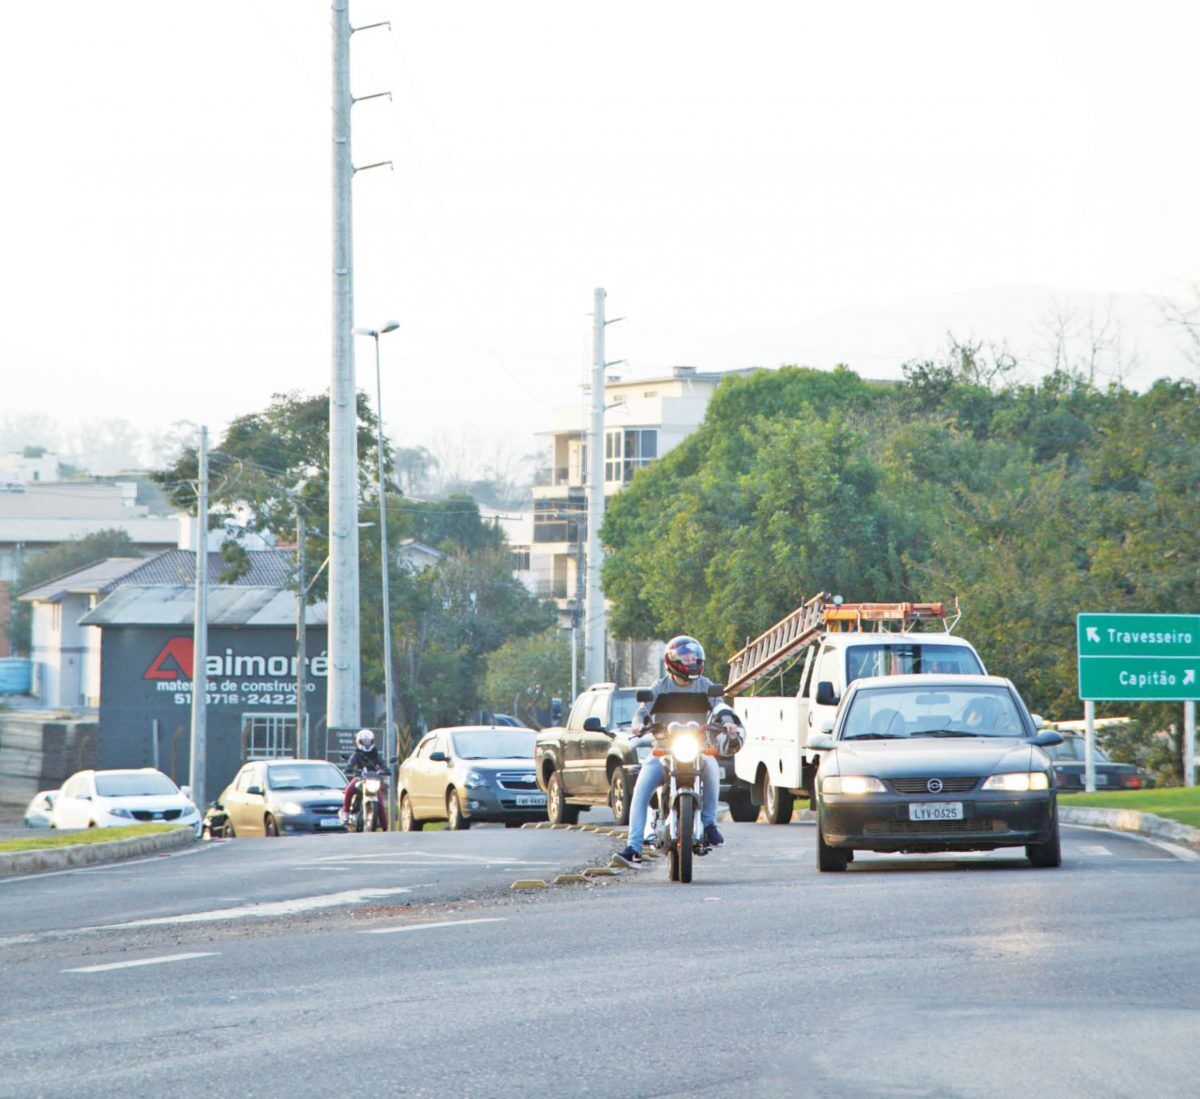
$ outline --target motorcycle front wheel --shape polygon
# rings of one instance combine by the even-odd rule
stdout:
[[[676,839],[676,846],[678,865],[678,881],[682,883],[692,882],[694,825],[694,802],[691,797],[680,797],[678,811],[678,827]]]

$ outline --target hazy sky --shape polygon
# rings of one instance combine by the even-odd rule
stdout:
[[[934,351],[945,330],[1025,345],[1041,299],[1117,303],[1145,377],[1183,371],[1149,301],[1200,279],[1200,143],[1196,139],[1200,5],[1193,3],[906,3],[489,2],[350,0],[356,25],[390,18],[393,28],[354,36],[352,86],[357,96],[390,89],[396,97],[355,107],[354,160],[396,162],[355,179],[356,293],[359,323],[402,322],[385,343],[385,416],[398,443],[455,433],[524,441],[554,405],[573,402],[588,354],[592,287],[608,287],[610,313],[629,319],[609,332],[609,355],[645,375],[678,362],[709,368],[846,361],[869,376],[894,376],[905,359]],[[68,422],[123,415],[150,429],[184,417],[220,425],[284,389],[323,390],[330,370],[329,4],[320,0],[59,0],[53,5],[5,3],[0,69],[7,146],[0,326],[1,412],[46,410]],[[370,343],[359,342],[359,380],[369,380]]]

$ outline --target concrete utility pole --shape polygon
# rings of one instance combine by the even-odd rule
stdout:
[[[189,781],[194,802],[202,816],[207,804],[205,793],[206,756],[207,633],[207,601],[208,573],[207,543],[208,481],[208,428],[202,426],[200,430],[195,560],[193,654]]]
[[[1184,722],[1183,767],[1184,771],[1183,780],[1185,787],[1195,786],[1195,763],[1196,705],[1195,701],[1184,701]]]
[[[306,575],[305,519],[302,501],[298,493],[296,498],[297,570],[297,619],[296,642],[297,659],[296,670],[296,753],[299,758],[311,758],[306,707],[306,607],[307,584]]]
[[[584,611],[584,686],[605,681],[605,609],[600,577],[601,551],[599,531],[603,521],[605,502],[605,443],[604,420],[605,390],[605,289],[597,288],[594,292],[593,327],[593,364],[591,388],[590,427],[588,434],[588,485],[586,574],[587,578]]]
[[[1095,793],[1095,761],[1094,756],[1096,744],[1095,729],[1095,705],[1094,701],[1089,700],[1084,702],[1085,730],[1085,766],[1084,771],[1085,791],[1089,793]]]

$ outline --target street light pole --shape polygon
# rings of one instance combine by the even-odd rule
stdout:
[[[393,717],[393,677],[392,668],[388,549],[386,503],[384,477],[384,450],[380,353],[380,336],[396,330],[399,326],[398,322],[390,321],[379,329],[355,328],[356,334],[369,336],[374,339],[377,388],[377,486],[379,501],[381,556],[381,586],[383,621],[383,650],[385,701],[385,723],[384,734],[385,758],[392,781],[389,785],[389,827],[395,829],[397,825],[395,786],[395,769],[396,741]]]

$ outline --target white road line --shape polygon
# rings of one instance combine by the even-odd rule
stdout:
[[[216,956],[218,952],[198,952],[148,958],[136,960],[67,969],[62,973],[92,973],[190,960],[205,957]]]
[[[1101,845],[1082,845],[1077,849],[1083,854],[1092,857],[1110,857],[1114,854],[1108,847]]]
[[[1088,825],[1070,824],[1068,828],[1095,833],[1102,833],[1109,836],[1118,836],[1154,846],[1170,854],[1180,861],[1200,861],[1200,854],[1193,849],[1153,837],[1131,832]]]
[[[364,929],[359,933],[366,934],[388,934],[446,927],[497,922],[505,922],[508,918],[500,917],[444,921],[428,923],[416,923],[407,925],[383,928]]]

